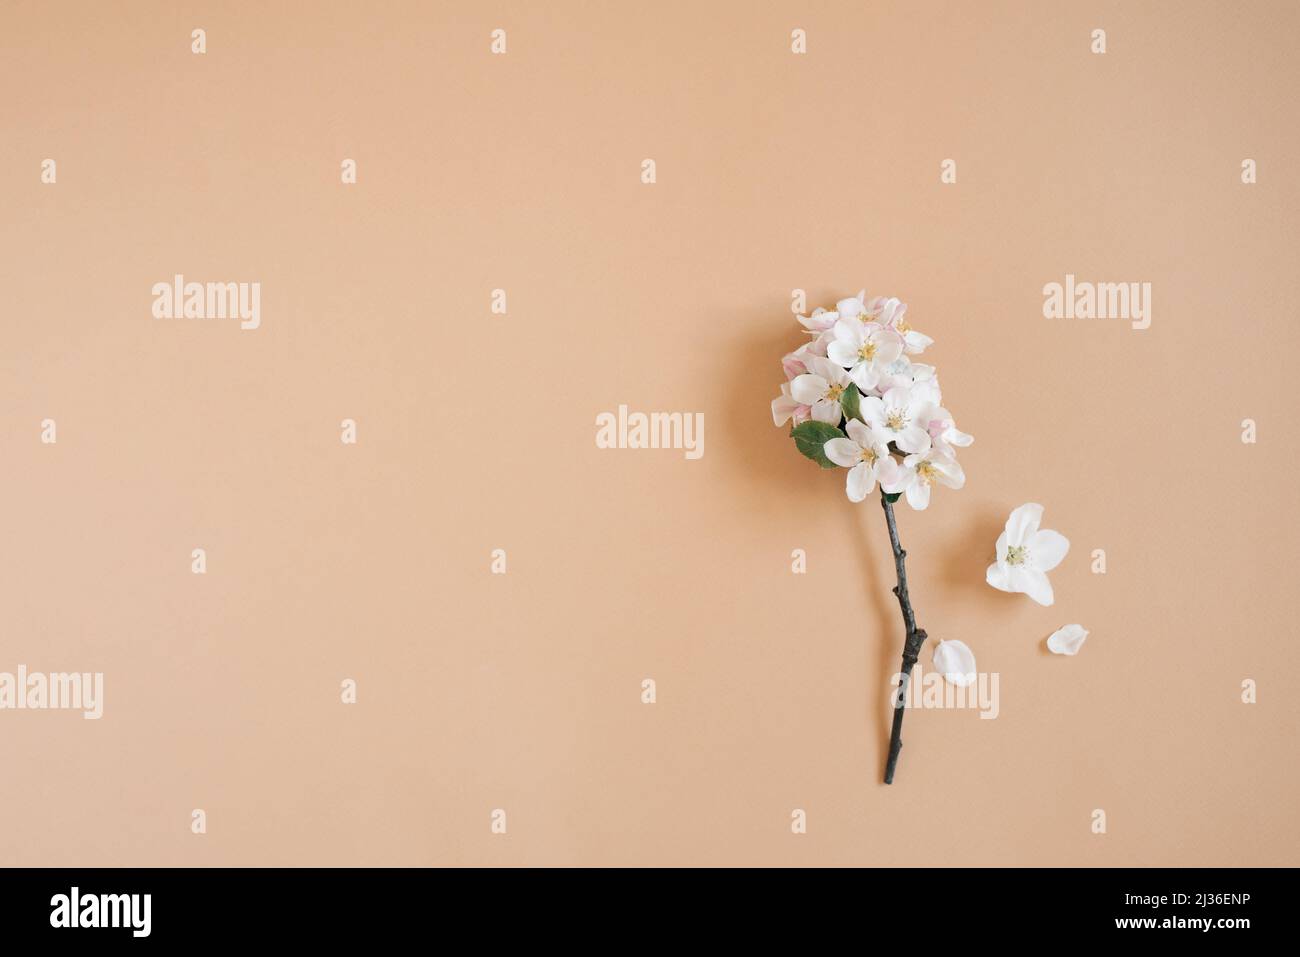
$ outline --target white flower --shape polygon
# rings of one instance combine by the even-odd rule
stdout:
[[[902,353],[902,343],[900,339],[880,324],[873,322],[861,322],[854,318],[842,318],[834,325],[834,340],[827,343],[827,355],[834,361],[850,370],[849,375],[862,392],[868,392],[876,387],[881,375]]]
[[[1047,647],[1053,653],[1073,656],[1077,654],[1087,637],[1089,632],[1078,624],[1069,624],[1059,629],[1050,636],[1047,641]]]
[[[819,334],[831,330],[839,317],[838,312],[825,310],[824,308],[818,308],[808,316],[797,316],[798,320],[810,333]]]
[[[838,426],[842,415],[841,396],[853,382],[845,371],[833,362],[819,357],[809,357],[804,360],[811,372],[793,378],[790,384],[792,397],[801,404],[811,406],[813,420]]]
[[[782,357],[782,366],[788,382],[799,375],[809,372],[809,360],[815,357],[825,357],[825,346],[814,341],[804,344],[794,351]]]
[[[1017,508],[1010,514],[1005,529],[998,539],[996,545],[997,560],[988,567],[986,578],[989,585],[1002,591],[1026,594],[1040,605],[1051,606],[1054,600],[1053,590],[1046,574],[1060,563],[1068,552],[1069,542],[1060,532],[1039,529],[1044,506],[1034,503],[1028,503]]]
[[[810,316],[797,316],[798,320],[807,330],[815,335],[828,332],[832,329],[838,319],[842,317],[852,318],[862,314],[864,307],[865,290],[860,290],[856,297],[840,300],[837,304],[835,310],[827,310],[820,307],[814,310]]]
[[[937,449],[932,448],[923,453],[909,455],[904,458],[901,469],[896,479],[888,482],[882,477],[882,488],[889,493],[903,491],[910,506],[917,511],[927,509],[930,500],[932,484],[938,483],[954,489],[963,488],[965,479],[964,472],[956,460]]]
[[[807,405],[800,403],[791,396],[789,383],[785,383],[781,385],[781,396],[773,399],[771,405],[774,424],[779,427],[792,420],[792,425],[797,426],[811,417],[811,409]]]
[[[849,469],[846,481],[846,489],[849,500],[859,503],[874,490],[878,475],[882,482],[893,480],[899,466],[889,454],[885,438],[856,419],[850,419],[845,427],[849,438],[834,438],[824,444],[824,453],[828,459],[838,465]]]
[[[899,336],[904,345],[904,351],[908,354],[921,354],[928,346],[933,344],[933,339],[911,328],[905,317],[907,306],[900,303],[895,298],[887,302],[880,315],[880,320]]]
[[[895,387],[890,389],[881,397],[867,397],[862,399],[860,405],[863,420],[874,429],[886,435],[902,452],[919,453],[927,451],[931,446],[928,424],[933,415],[933,405],[923,396],[914,395],[913,390],[906,387]]]
[[[932,661],[935,668],[944,675],[945,681],[964,688],[971,685],[976,681],[976,662],[972,651],[967,645],[958,640],[939,641],[933,652]]]
[[[973,443],[974,437],[957,429],[950,413],[945,408],[936,408],[930,421],[928,427],[933,447],[951,457],[956,457],[955,447],[967,447]]]
[[[941,395],[934,367],[914,362],[902,355],[883,370],[876,388],[878,392],[882,394],[892,388],[901,386],[916,389],[925,388],[926,392],[916,394],[926,394],[934,405],[941,405]]]

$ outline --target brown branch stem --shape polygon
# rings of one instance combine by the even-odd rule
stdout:
[[[894,555],[898,584],[892,589],[899,602],[905,628],[905,636],[899,685],[894,700],[894,712],[890,742],[884,780],[887,785],[892,783],[902,745],[901,732],[911,674],[927,635],[926,631],[917,628],[915,616],[909,597],[905,565],[906,552],[901,547],[892,505],[882,488],[881,501],[886,517],[891,544]]]

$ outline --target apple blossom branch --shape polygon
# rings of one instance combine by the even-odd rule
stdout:
[[[892,784],[902,744],[901,732],[911,673],[917,661],[922,647],[928,636],[924,629],[918,629],[908,590],[905,563],[906,553],[901,546],[890,496],[881,488],[881,501],[886,517],[890,539],[895,561],[898,584],[892,589],[899,601],[905,627],[905,638],[899,687],[894,700],[894,713],[887,761],[884,778],[885,784]]]

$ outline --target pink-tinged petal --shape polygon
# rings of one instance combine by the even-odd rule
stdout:
[[[783,395],[772,400],[771,406],[774,423],[778,427],[783,425],[792,418],[800,407],[800,403],[791,397]]]
[[[927,431],[919,426],[912,425],[894,434],[894,441],[900,450],[909,453],[923,453],[929,449],[931,445],[930,437]]]
[[[828,400],[820,400],[812,404],[812,418],[817,421],[837,426],[842,416],[842,410],[839,402]]]
[[[828,344],[827,349],[828,357],[840,366],[847,367],[853,366],[859,361],[858,350],[846,342],[836,339]]]
[[[806,374],[808,370],[800,356],[795,353],[791,353],[782,358],[782,367],[786,377],[787,381],[791,380],[801,374]]]
[[[809,373],[795,377],[790,383],[791,395],[802,404],[811,405],[823,399],[829,388],[829,384],[822,376]]]
[[[814,332],[822,332],[831,329],[838,317],[834,312],[826,312],[822,311],[807,317],[801,316],[797,317],[799,322],[808,330]]]
[[[846,490],[849,499],[854,502],[861,502],[874,490],[876,477],[873,469],[865,463],[860,463],[848,471],[846,482]]]
[[[925,510],[929,505],[931,493],[930,486],[923,482],[917,481],[909,485],[904,492],[908,502],[914,510]]]
[[[1006,524],[1006,530],[1008,538],[1008,544],[1014,546],[1022,546],[1027,544],[1029,539],[1038,531],[1043,512],[1043,506],[1036,503],[1026,503],[1012,511]]]
[[[826,348],[829,341],[833,341],[833,332],[828,330],[817,335],[808,344],[795,351],[801,358],[805,355],[809,357],[826,357],[827,352]],[[809,359],[804,359],[806,366]]]
[[[906,311],[907,307],[896,298],[891,298],[880,300],[879,305],[878,319],[883,323],[891,326],[897,322]]]
[[[1046,574],[1040,570],[1028,567],[1021,569],[1025,586],[1022,590],[1033,600],[1043,606],[1051,606],[1054,602],[1054,596],[1051,584]]]
[[[826,457],[837,465],[848,468],[854,467],[860,460],[861,447],[854,441],[850,439],[837,437],[829,440],[824,444],[823,451]]]
[[[858,387],[860,392],[865,393],[875,389],[879,381],[879,375],[873,365],[865,362],[858,362],[849,373],[850,380]]]
[[[986,580],[989,585],[1003,592],[1014,592],[1010,580],[1010,566],[1006,565],[1002,560],[989,565],[986,572]]]
[[[902,468],[892,457],[885,456],[877,464],[877,476],[883,491],[889,494],[893,494],[904,491],[915,479],[915,473]]]
[[[1063,535],[1053,530],[1040,530],[1033,535],[1029,542],[1029,555],[1035,567],[1045,572],[1056,568],[1068,553],[1069,547],[1069,541]]]

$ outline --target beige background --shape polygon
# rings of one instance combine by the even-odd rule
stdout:
[[[1295,392],[1297,269],[1296,3],[63,4],[6,2],[0,15],[0,444],[6,483],[0,511],[0,669],[105,671],[106,715],[0,711],[0,861],[6,864],[1082,864],[1297,864]],[[911,712],[897,785],[880,784],[889,710],[884,688],[902,645],[883,518],[874,499],[856,507],[770,423],[781,353],[799,343],[790,290],[823,304],[861,288],[902,297],[934,346],[948,404],[977,443],[963,454],[968,486],[900,519],[920,622],[935,637],[962,638],[1001,679],[1001,714]],[[982,576],[1007,511],[1032,499],[1073,543],[1051,609],[988,589]],[[152,319],[150,285],[180,272],[192,279],[262,282],[262,329]],[[1070,272],[1085,280],[1153,283],[1153,326],[1044,320],[1041,287]],[[593,419],[616,406],[706,413],[706,454],[597,450]],[[1075,620],[1093,632],[1077,659],[1047,655],[1044,637]],[[508,29],[508,55],[488,54],[491,28]],[[359,184],[339,184],[342,158],[358,160]],[[508,290],[508,316],[488,313],[494,287]],[[508,575],[489,574],[491,549],[508,550]],[[339,443],[344,417],[359,421],[359,445]],[[192,548],[208,549],[208,575],[190,574]],[[641,678],[658,680],[658,704],[639,703]],[[489,833],[491,809],[507,809],[509,834]],[[1107,550],[1109,574],[1089,573],[1091,549]],[[1089,53],[1092,28],[1108,30],[1108,54]],[[58,445],[38,441],[44,417],[58,420]],[[794,27],[809,31],[806,57],[789,52]],[[790,574],[791,549],[807,549],[808,574]],[[791,809],[808,811],[808,834],[790,834]],[[1259,421],[1257,445],[1239,441],[1243,417]],[[1259,682],[1258,705],[1239,702],[1242,679]],[[360,682],[356,706],[338,700],[345,677]],[[644,157],[658,161],[658,184],[638,182]],[[38,180],[45,157],[58,160],[57,186]],[[1245,157],[1259,162],[1258,185],[1239,182]],[[191,809],[207,811],[208,834],[190,834]],[[939,162],[952,157],[959,183],[940,185]],[[190,53],[192,28],[207,29],[208,53]],[[1108,812],[1109,833],[1090,833],[1093,808]]]

